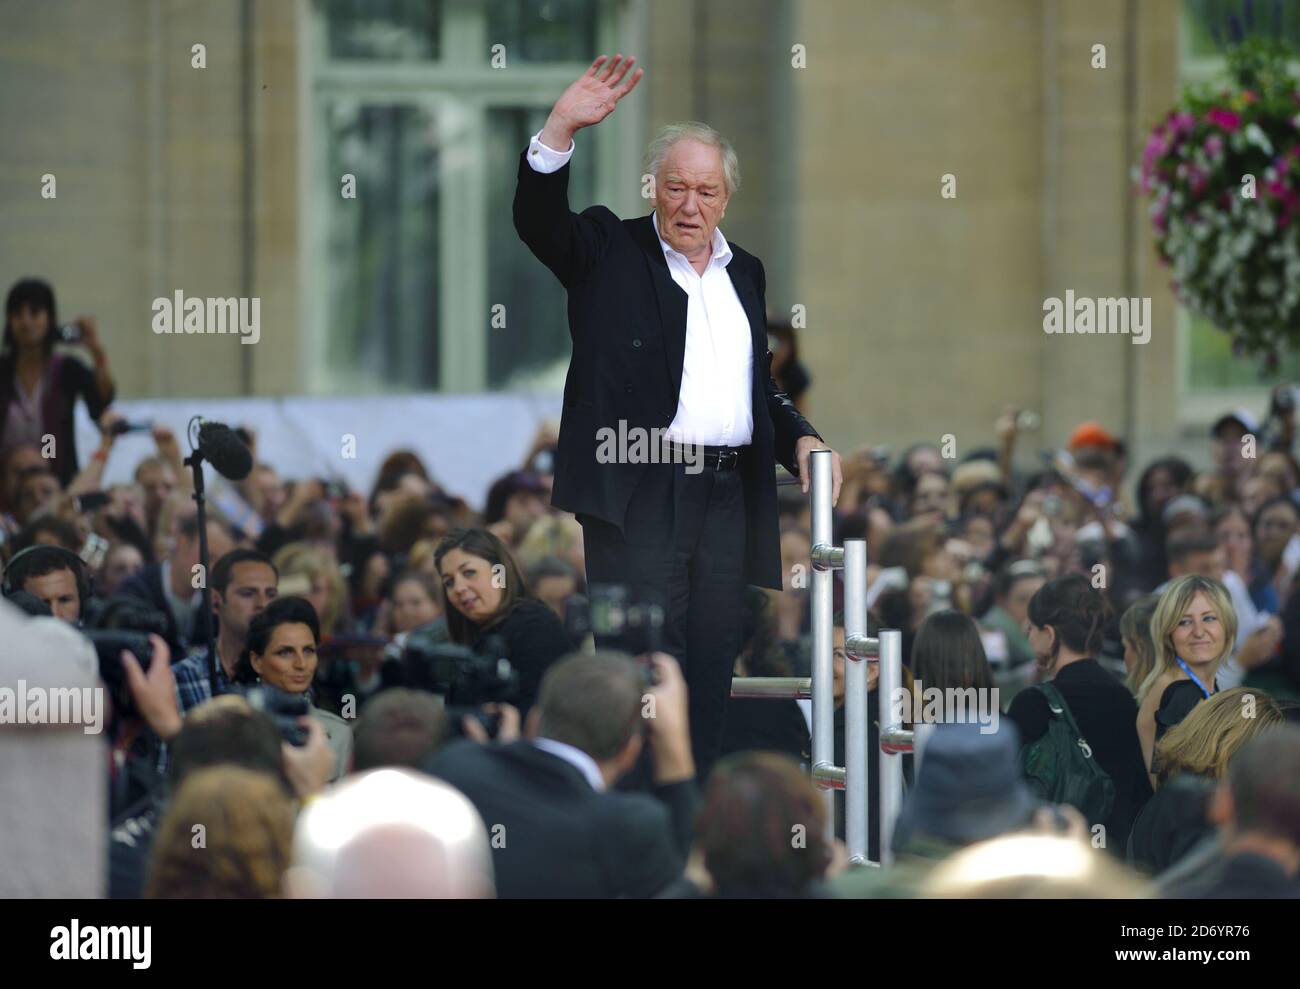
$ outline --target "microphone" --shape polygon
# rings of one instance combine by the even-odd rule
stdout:
[[[253,467],[251,452],[232,429],[223,423],[201,420],[198,432],[198,452],[202,458],[212,464],[216,471],[229,480],[238,481],[247,477]]]

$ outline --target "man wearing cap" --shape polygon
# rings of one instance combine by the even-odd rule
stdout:
[[[562,94],[520,158],[513,216],[518,236],[567,289],[572,356],[565,385],[551,504],[574,513],[582,524],[588,583],[625,585],[631,600],[664,607],[663,648],[680,659],[689,688],[691,736],[701,779],[719,753],[733,662],[741,646],[744,587],[748,584],[782,588],[775,472],[778,461],[799,478],[807,492],[810,452],[828,447],[772,379],[767,337],[765,270],[760,260],[723,236],[718,225],[739,185],[739,161],[729,141],[700,122],[669,125],[650,144],[643,163],[654,211],[625,221],[600,204],[573,213],[567,193],[575,132],[603,121],[644,74],[620,54],[610,61],[603,55]],[[842,478],[839,456],[831,453],[834,502]]]

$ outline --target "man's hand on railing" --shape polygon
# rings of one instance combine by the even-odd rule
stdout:
[[[810,488],[809,454],[815,450],[831,450],[817,436],[804,436],[799,438],[796,444],[796,463],[799,474],[802,493],[807,494]],[[841,456],[832,450],[832,474],[833,480],[831,501],[833,507],[838,500],[843,478]]]

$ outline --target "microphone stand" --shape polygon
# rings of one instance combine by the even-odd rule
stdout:
[[[202,465],[205,459],[197,442],[192,442],[192,454],[182,462],[191,468],[193,481],[193,498],[196,502],[200,557],[203,578],[201,590],[201,612],[203,617],[208,651],[210,693],[212,697],[218,696],[217,675],[218,658],[216,653],[214,628],[209,581],[209,551],[207,538],[205,489]]]

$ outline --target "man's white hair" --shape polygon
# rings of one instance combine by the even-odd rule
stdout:
[[[730,142],[717,131],[708,125],[697,121],[689,121],[668,124],[659,131],[647,147],[643,160],[644,173],[657,176],[673,145],[682,140],[695,140],[716,148],[720,153],[728,196],[734,196],[740,189],[740,173],[738,157]]]
[[[494,896],[493,868],[485,823],[463,793],[440,781],[405,770],[380,769],[346,779],[309,803],[299,815],[294,837],[293,864],[286,878],[287,893],[295,898],[479,898]]]

